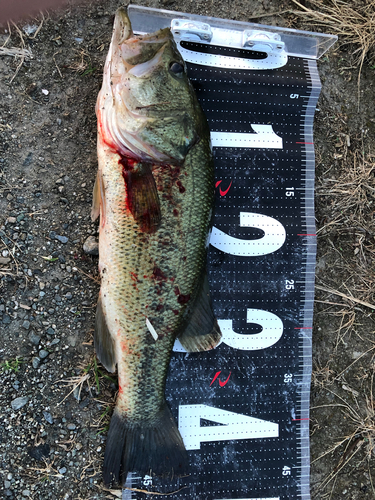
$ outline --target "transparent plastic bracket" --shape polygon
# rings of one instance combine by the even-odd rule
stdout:
[[[318,59],[338,40],[336,35],[318,33],[258,24],[235,21],[159,9],[154,9],[130,4],[128,10],[134,32],[139,34],[150,33],[170,26],[178,44],[182,41],[194,41],[203,44],[210,44],[239,49],[265,52],[271,57],[284,59],[289,56],[313,59]]]

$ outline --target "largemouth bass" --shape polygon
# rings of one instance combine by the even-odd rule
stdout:
[[[199,351],[212,348],[219,342],[221,334],[211,308],[206,273],[206,255],[214,198],[214,173],[208,125],[187,76],[186,66],[176,47],[169,29],[139,37],[134,35],[126,11],[122,7],[116,12],[113,35],[104,69],[103,82],[97,101],[96,110],[98,125],[98,172],[94,190],[92,220],[100,215],[99,244],[99,266],[101,286],[97,308],[94,341],[97,356],[108,371],[114,372],[117,364],[119,385],[118,395],[107,438],[103,470],[104,483],[124,483],[129,471],[168,476],[185,474],[187,470],[187,454],[180,434],[164,396],[166,375],[174,342],[177,336],[187,351]]]

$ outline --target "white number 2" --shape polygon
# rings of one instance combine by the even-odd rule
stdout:
[[[239,256],[257,256],[264,255],[275,252],[284,244],[286,237],[286,232],[284,227],[280,222],[273,218],[262,214],[247,212],[240,212],[240,227],[252,227],[260,229],[264,231],[263,238],[246,240],[233,237],[228,235],[216,227],[213,227],[210,242],[212,246],[228,254]]]

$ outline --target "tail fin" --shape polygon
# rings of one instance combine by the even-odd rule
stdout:
[[[163,407],[153,420],[134,423],[121,415],[116,408],[111,419],[106,445],[103,469],[103,482],[108,486],[116,483],[120,485],[125,484],[128,472],[135,471],[142,474],[153,474],[172,477],[186,474],[188,467],[187,453],[182,439],[170,410],[165,402]]]

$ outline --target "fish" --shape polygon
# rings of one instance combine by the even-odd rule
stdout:
[[[114,373],[117,367],[119,388],[106,442],[103,469],[103,480],[106,485],[124,484],[129,471],[166,477],[186,475],[189,467],[187,453],[175,420],[165,398],[166,378],[173,346],[177,337],[187,352],[197,352],[214,348],[220,342],[221,333],[212,308],[207,277],[206,265],[214,202],[214,167],[208,123],[187,75],[187,67],[177,48],[169,28],[141,36],[134,35],[127,12],[123,7],[116,11],[112,37],[103,72],[103,82],[96,103],[98,169],[93,192],[92,220],[99,218],[99,271],[101,282],[95,321],[94,346],[98,359],[108,371]]]

